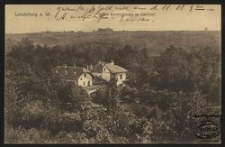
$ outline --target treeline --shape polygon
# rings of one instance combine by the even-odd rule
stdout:
[[[56,46],[51,48],[47,46],[34,46],[32,42],[28,39],[22,39],[6,56],[5,87],[5,123],[6,131],[5,138],[7,143],[99,143],[136,143],[168,141],[194,139],[193,130],[196,125],[196,120],[192,120],[190,116],[196,112],[200,112],[205,110],[206,106],[220,105],[220,83],[221,79],[220,70],[220,52],[216,49],[212,47],[200,48],[202,49],[185,50],[179,47],[170,46],[158,57],[152,57],[146,49],[137,49],[128,45],[123,48],[118,48],[114,47],[106,49],[94,47],[90,48],[83,46]],[[113,82],[108,85],[105,92],[98,91],[92,99],[105,107],[107,111],[98,111],[92,107],[91,97],[89,97],[83,89],[71,83],[67,83],[60,77],[52,73],[52,68],[62,64],[81,66],[85,67],[88,64],[95,64],[100,60],[109,61],[114,59],[115,63],[129,70],[129,80],[126,87],[122,88],[117,88]],[[120,101],[131,103],[137,101],[150,107],[155,107],[150,111],[145,109],[127,113],[121,109]],[[72,119],[67,114],[74,114]]]

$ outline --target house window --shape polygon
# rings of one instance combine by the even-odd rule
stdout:
[[[122,79],[123,75],[120,75],[120,79]]]
[[[82,80],[82,78],[79,79]]]
[[[90,81],[88,81],[88,86],[90,86]]]
[[[84,77],[86,77],[86,73],[84,73]]]

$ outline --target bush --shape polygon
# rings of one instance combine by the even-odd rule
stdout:
[[[206,113],[206,101],[204,97],[204,94],[203,96],[200,91],[199,91],[187,93],[181,92],[173,93],[168,93],[171,97],[172,101],[169,105],[169,109],[166,111],[159,113],[158,112],[159,117],[155,118],[153,118],[155,123],[154,124],[155,128],[154,133],[154,137],[158,138],[164,138],[167,140],[175,140],[184,141],[190,139],[196,139],[193,134],[193,132],[198,123],[196,118],[195,120],[193,116],[196,114],[202,114]]]
[[[7,126],[9,127],[5,127],[6,130],[5,135],[5,143],[16,144],[25,144],[36,143],[40,144],[45,143],[51,143],[51,135],[49,131],[47,130],[41,130],[33,128],[27,130],[20,127],[16,128],[14,128]]]

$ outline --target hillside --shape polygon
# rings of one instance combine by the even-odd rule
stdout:
[[[103,32],[95,31],[93,32],[43,32],[37,33],[15,34],[6,34],[5,40],[6,42],[6,52],[10,50],[10,48],[23,38],[27,38],[33,41],[38,44],[45,44],[49,46],[62,45],[79,45],[87,47],[112,48],[124,47],[125,45],[129,45],[135,48],[141,49],[145,48],[153,55],[158,54],[162,52],[170,45],[181,46],[184,48],[198,48],[208,46],[214,47],[220,50],[221,42],[221,31],[121,31]]]

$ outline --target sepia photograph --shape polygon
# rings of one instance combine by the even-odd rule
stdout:
[[[211,4],[144,4],[140,5],[128,4],[47,4],[43,5],[33,4],[5,4],[5,74],[4,79],[5,83],[4,100],[4,144],[11,144],[221,144],[221,111],[222,107],[221,88],[221,49],[221,5]]]

